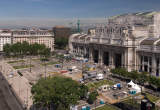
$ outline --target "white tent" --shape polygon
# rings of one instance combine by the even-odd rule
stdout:
[[[136,90],[137,93],[141,92],[141,88],[136,84],[134,84],[132,80],[127,84],[132,87],[130,88]]]
[[[132,80],[127,84],[132,87],[135,85]]]
[[[141,88],[136,84],[135,83],[134,87],[131,87],[136,90],[137,93],[141,92]]]
[[[76,69],[77,67],[76,66],[72,66],[72,69]]]

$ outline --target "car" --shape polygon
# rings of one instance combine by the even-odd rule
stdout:
[[[84,82],[82,78],[78,80],[80,81],[79,82],[82,84],[84,84]]]
[[[104,79],[104,75],[102,74],[97,74],[96,78],[97,80],[101,80]]]

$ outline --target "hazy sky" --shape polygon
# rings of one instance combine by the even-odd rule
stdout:
[[[100,18],[104,18],[106,17],[124,13],[134,12],[149,11],[160,11],[160,0],[0,0],[0,25],[15,25],[13,24],[22,25],[32,24],[35,25],[46,25],[50,24],[51,26],[51,22],[58,23],[62,23],[63,19],[65,19],[65,21],[80,18],[86,18],[87,20],[90,18]]]

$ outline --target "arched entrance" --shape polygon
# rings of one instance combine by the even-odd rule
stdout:
[[[122,66],[122,54],[118,53],[115,54],[115,60],[114,58],[115,64],[115,68],[118,68]]]
[[[99,53],[99,51],[98,50],[94,50],[93,53],[93,57],[94,63],[98,63]]]
[[[109,52],[104,52],[103,55],[103,61],[104,65],[109,66]]]

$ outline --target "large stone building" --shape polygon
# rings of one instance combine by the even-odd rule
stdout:
[[[160,13],[158,12],[147,12],[145,13],[138,13],[126,14],[112,17],[108,19],[107,23],[103,26],[98,26],[97,25],[95,34],[89,35],[91,34],[74,34],[70,36],[69,45],[70,49],[70,53],[80,56],[87,57],[89,60],[102,65],[105,65],[111,68],[124,67],[129,71],[135,70],[148,72],[153,75],[159,77],[160,75]]]
[[[40,44],[44,44],[47,47],[51,49],[52,52],[54,49],[54,35],[52,31],[41,29],[20,29],[18,30],[14,30],[6,31],[2,30],[0,33],[0,51],[3,51],[3,47],[6,43],[11,44],[13,44],[19,42],[23,43],[21,42],[25,41],[28,42],[30,44],[36,43]]]

